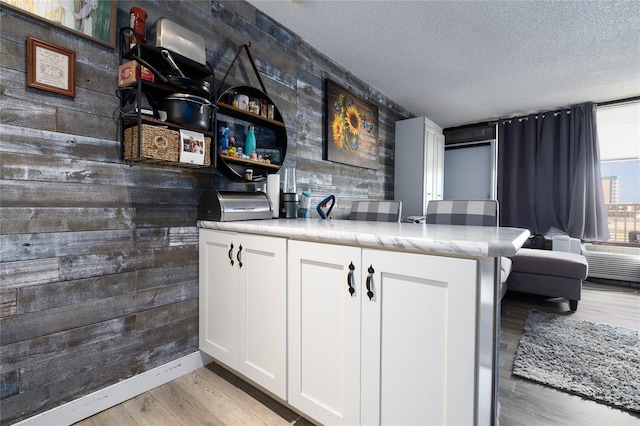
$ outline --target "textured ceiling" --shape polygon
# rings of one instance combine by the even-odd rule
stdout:
[[[548,110],[588,101],[603,102],[640,95],[640,1],[361,1],[247,0],[254,6],[372,87],[414,114],[427,116],[444,128],[537,111]]]

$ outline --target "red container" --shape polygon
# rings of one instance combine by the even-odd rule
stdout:
[[[130,27],[133,31],[133,33],[129,39],[130,49],[138,42],[145,44],[146,42],[146,23],[147,13],[142,9],[138,7],[132,7],[130,10]]]

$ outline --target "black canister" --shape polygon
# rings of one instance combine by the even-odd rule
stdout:
[[[281,201],[282,203],[282,216],[287,219],[292,218],[297,218],[298,206],[299,201],[297,193],[282,193]]]

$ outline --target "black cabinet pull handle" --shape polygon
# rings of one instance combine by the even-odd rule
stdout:
[[[374,295],[373,291],[371,289],[373,274],[375,271],[372,266],[371,264],[370,266],[367,271],[368,271],[368,275],[366,280],[367,296],[368,296],[371,301]]]
[[[235,265],[234,264],[234,261],[232,256],[232,252],[234,247],[233,243],[230,244],[230,248],[228,254],[228,255],[230,262],[231,266]]]
[[[353,283],[353,272],[355,268],[355,267],[352,262],[351,262],[348,268],[349,268],[349,272],[347,278],[348,290],[351,296],[353,296],[355,292],[355,290],[352,283]]]
[[[241,253],[243,249],[242,245],[240,245],[239,248],[237,255],[238,264],[241,269],[243,265],[241,259]]]

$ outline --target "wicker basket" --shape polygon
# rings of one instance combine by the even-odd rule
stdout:
[[[205,147],[204,164],[200,165],[180,162],[181,142],[180,137],[180,133],[177,131],[151,125],[141,124],[141,142],[139,146],[139,156],[138,153],[138,126],[127,128],[124,132],[124,160],[137,161],[149,163],[168,164],[184,167],[207,167],[211,165],[211,137],[205,137]]]

